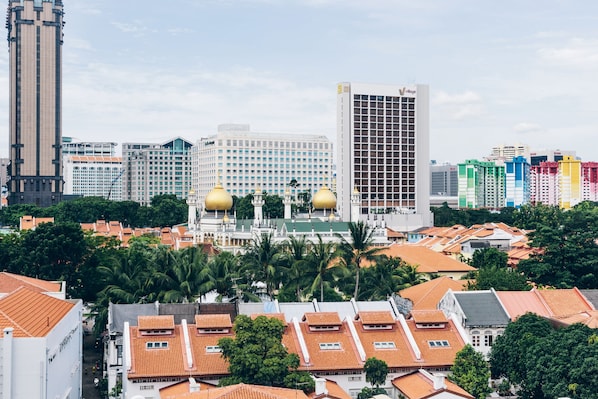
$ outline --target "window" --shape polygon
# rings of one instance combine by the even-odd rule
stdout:
[[[493,336],[491,332],[490,331],[486,331],[484,337],[484,345],[490,347],[493,345]]]
[[[206,346],[206,352],[209,353],[218,353],[222,352],[221,348],[218,346]]]
[[[339,342],[336,342],[332,343],[320,343],[319,345],[321,350],[339,350],[341,349],[341,345]]]
[[[377,349],[395,349],[396,347],[395,343],[391,341],[387,342],[374,342],[374,347]]]
[[[472,334],[472,346],[477,347],[481,346],[480,345],[480,336],[478,331],[473,331]]]
[[[445,340],[436,340],[432,341],[428,341],[430,348],[437,348],[446,347],[450,347],[449,342]]]
[[[146,343],[146,349],[151,349],[168,348],[168,343],[166,342],[155,342],[151,341]]]

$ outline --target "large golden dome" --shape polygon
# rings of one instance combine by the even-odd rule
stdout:
[[[205,209],[211,211],[219,210],[220,211],[231,210],[233,203],[233,199],[231,195],[225,190],[219,182],[218,182],[214,188],[208,193],[205,199]]]
[[[336,209],[336,197],[332,191],[325,185],[314,195],[312,202],[314,209]]]

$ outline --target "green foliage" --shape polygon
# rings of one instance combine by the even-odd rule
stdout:
[[[472,346],[468,344],[462,350],[457,353],[454,363],[451,369],[451,373],[450,379],[465,390],[478,399],[485,399],[492,390],[489,385],[490,373],[489,367],[482,354],[474,350]]]
[[[381,388],[376,388],[364,387],[358,394],[357,398],[360,399],[368,399],[380,394],[386,395],[387,393],[385,389]]]
[[[534,219],[536,230],[529,235],[533,246],[541,249],[537,253],[519,263],[518,268],[532,281],[539,285],[553,286],[560,288],[570,288],[574,286],[581,288],[593,288],[598,287],[598,208],[595,203],[584,202],[565,212],[546,207],[542,208],[546,213],[538,216]]]
[[[266,294],[272,298],[276,289],[278,289],[282,278],[282,269],[281,264],[285,259],[282,252],[283,248],[281,244],[275,242],[272,234],[263,233],[262,235],[256,238],[246,247],[246,251],[241,258],[241,274],[250,280],[245,282],[251,286],[253,282],[263,282],[266,286]]]
[[[230,376],[220,380],[220,385],[229,385],[241,382],[248,384],[293,388],[299,383],[307,382],[312,384],[302,386],[305,391],[310,392],[314,390],[314,383],[306,372],[298,372],[299,358],[297,354],[289,354],[287,350],[282,344],[282,337],[284,329],[283,323],[278,319],[259,316],[254,319],[244,315],[239,315],[235,320],[234,326],[235,338],[221,338],[218,343],[222,351],[222,356],[228,361]]]
[[[507,268],[508,256],[505,252],[500,251],[495,248],[484,248],[475,251],[472,257],[470,265],[478,269],[494,267],[499,268]]]
[[[424,277],[417,272],[417,268],[407,264],[399,258],[390,258],[386,256],[377,256],[374,264],[366,268],[361,268],[361,277],[362,285],[359,300],[372,301],[385,300],[401,290],[425,281]]]
[[[504,268],[499,268],[495,266],[485,267],[473,273],[474,282],[468,284],[468,290],[488,290],[492,288],[498,291],[526,291],[532,288],[528,283],[526,277],[521,273]]]
[[[384,385],[389,371],[386,362],[385,362],[374,357],[367,359],[364,365],[364,370],[366,374],[366,381],[372,385],[372,387],[379,388],[380,385]]]
[[[580,324],[554,330],[546,321],[537,316],[527,314],[508,326],[503,336],[498,338],[491,352],[492,371],[494,375],[508,377],[509,381],[521,387],[520,397],[545,399],[557,397],[586,398],[598,398],[598,380],[594,377],[598,371],[598,344],[595,331]]]

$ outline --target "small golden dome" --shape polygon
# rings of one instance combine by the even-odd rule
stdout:
[[[336,209],[336,197],[332,191],[325,185],[314,195],[312,202],[314,209]]]
[[[225,214],[222,220],[224,222],[222,223],[228,224],[230,221],[229,217],[227,217],[229,216]]]
[[[205,199],[205,209],[211,211],[217,210],[222,211],[228,210],[232,208],[233,203],[233,199],[231,195],[224,189],[220,183],[217,183],[215,187],[208,193]]]

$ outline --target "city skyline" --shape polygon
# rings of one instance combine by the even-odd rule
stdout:
[[[216,133],[218,124],[247,123],[256,131],[323,134],[336,144],[336,85],[344,81],[396,85],[425,84],[430,86],[430,159],[455,163],[488,155],[494,145],[524,143],[534,150],[549,149],[573,150],[585,161],[598,160],[598,149],[592,145],[598,126],[593,72],[598,62],[598,29],[592,18],[598,10],[598,4],[586,1],[572,5],[557,1],[535,4],[506,3],[374,1],[365,5],[355,1],[185,1],[132,3],[99,0],[65,3],[65,31],[63,82],[63,134],[84,141],[163,142],[178,135],[192,142]],[[0,105],[8,109],[8,51],[0,53],[0,85],[4,92]],[[0,156],[8,157],[8,112],[0,115]]]

